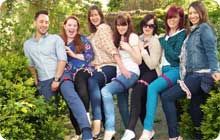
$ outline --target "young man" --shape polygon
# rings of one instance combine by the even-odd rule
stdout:
[[[90,125],[87,118],[86,111],[83,104],[75,90],[74,85],[72,82],[72,77],[70,73],[64,71],[67,59],[66,53],[64,47],[64,43],[61,38],[57,35],[48,34],[49,22],[49,17],[47,11],[42,10],[35,13],[34,23],[36,30],[35,34],[29,39],[24,43],[24,51],[25,55],[28,59],[29,63],[29,68],[33,76],[35,81],[35,85],[39,87],[39,91],[41,95],[42,95],[48,100],[54,95],[55,95],[59,87],[62,95],[75,117],[82,131],[82,136],[83,140],[92,140],[92,135]]]

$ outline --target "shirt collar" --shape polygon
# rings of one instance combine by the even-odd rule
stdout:
[[[32,40],[37,41],[39,40],[36,40],[35,36],[35,34],[36,36],[35,32],[32,36]],[[49,35],[48,31],[46,34],[41,37],[41,38],[45,38]]]
[[[170,36],[168,35],[167,34],[165,38],[166,42],[170,37],[172,37],[185,30],[186,29],[182,29],[180,30],[179,30]]]

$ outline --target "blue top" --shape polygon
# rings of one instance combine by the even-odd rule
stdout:
[[[41,81],[47,80],[53,78],[55,75],[57,66],[57,62],[61,60],[66,61],[67,59],[67,57],[64,46],[64,43],[60,36],[53,34],[47,34],[43,36],[38,40],[35,39],[34,36],[26,41],[25,41],[23,50],[24,50],[25,55],[28,59],[29,63],[29,65],[33,67],[37,70],[38,78]]]
[[[90,64],[90,63],[94,58],[94,54],[91,43],[90,42],[85,36],[81,35],[80,40],[81,38],[81,40],[84,45],[85,49],[81,54],[83,55],[85,60],[81,60],[70,56],[68,56],[68,63],[66,68],[73,73],[77,72],[78,70],[83,68],[86,69],[90,70],[91,72],[92,68]],[[75,46],[73,42],[70,43],[66,46],[71,48],[70,49],[74,52],[75,50]]]
[[[159,39],[161,46],[164,50],[165,57],[168,62],[169,62],[172,67],[178,67],[179,65],[179,61],[180,63],[179,57],[181,50],[182,45],[186,37],[186,33],[185,30],[181,30],[179,31],[175,34],[171,36],[166,36],[159,38]]]
[[[189,72],[193,72],[198,71],[204,69],[208,69],[212,72],[220,71],[219,70],[219,69],[217,57],[217,40],[215,35],[211,27],[206,23],[203,23],[197,26],[193,27],[192,26],[191,32],[188,39],[186,43],[186,55],[187,53],[186,62],[186,71]]]

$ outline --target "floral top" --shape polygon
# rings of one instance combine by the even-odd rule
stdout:
[[[85,36],[81,35],[81,40],[83,43],[85,47],[84,53],[83,51],[82,53],[83,55],[85,60],[82,60],[68,56],[68,62],[66,68],[73,73],[75,73],[79,70],[83,68],[84,69],[90,70],[89,71],[89,72],[93,71],[93,69],[90,64],[90,63],[94,58],[94,54],[92,46],[90,42]],[[75,50],[75,46],[73,42],[70,43],[66,46],[71,48],[70,49],[74,52]]]
[[[95,56],[93,62],[92,60],[92,65],[97,69],[105,65],[116,65],[116,63],[113,56],[114,54],[118,54],[118,52],[113,42],[113,34],[110,26],[104,23],[102,24],[101,24],[97,27],[97,31],[95,33],[91,34],[89,38],[92,44],[94,50]]]

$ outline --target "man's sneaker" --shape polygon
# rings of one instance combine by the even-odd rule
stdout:
[[[135,138],[135,133],[133,131],[126,129],[122,138],[120,139],[123,140],[131,140]]]
[[[81,140],[82,136],[83,135],[76,135],[70,138],[72,139],[69,140]]]

